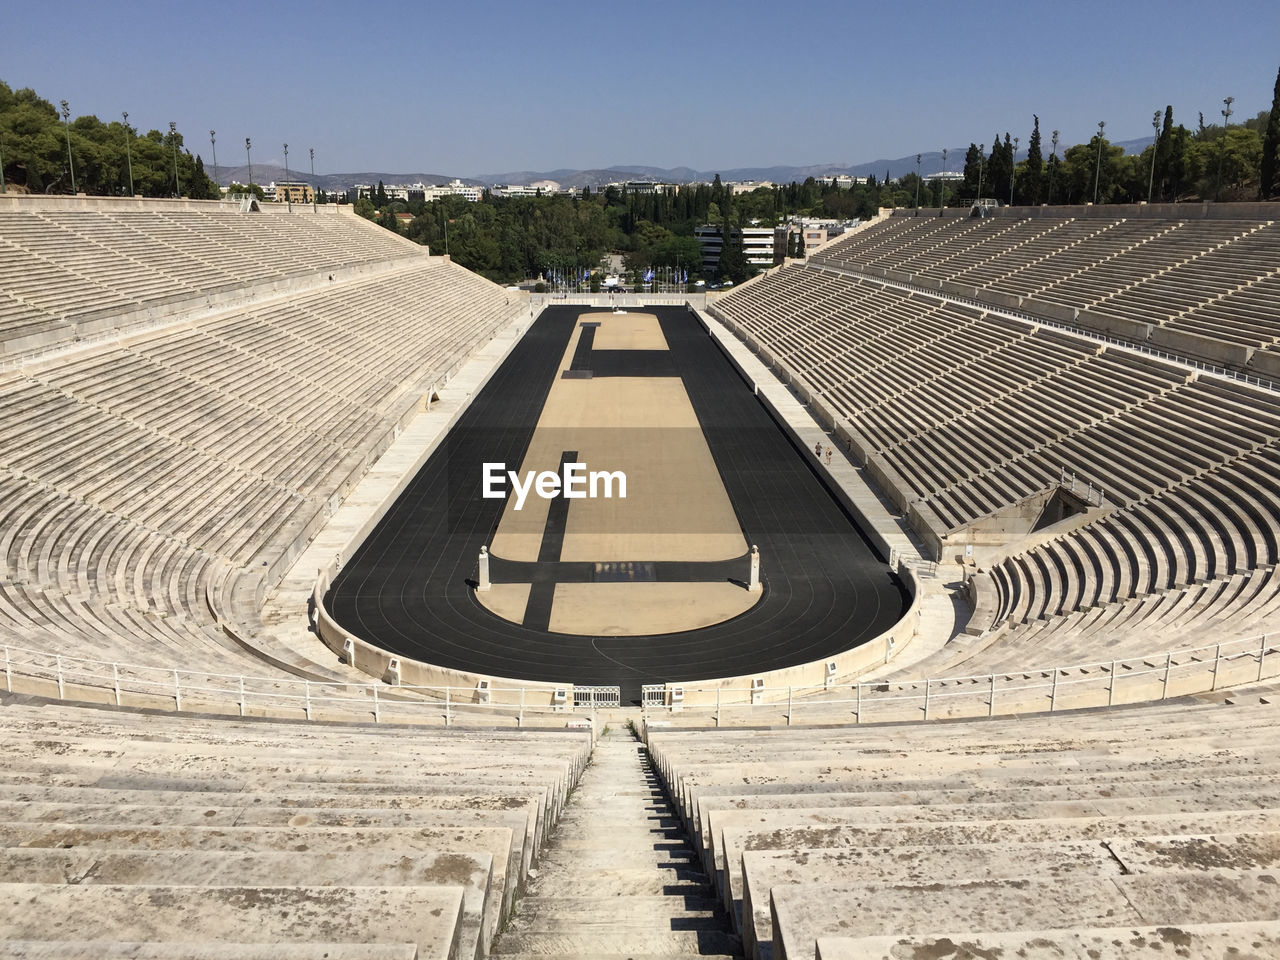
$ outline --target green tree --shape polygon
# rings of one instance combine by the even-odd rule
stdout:
[[[746,280],[750,275],[749,265],[746,259],[741,230],[736,225],[727,220],[721,226],[721,250],[719,262],[719,276],[722,281],[726,279],[736,283]]]
[[[961,193],[962,197],[972,199],[977,197],[980,184],[981,169],[983,162],[982,155],[977,144],[971,142],[965,156],[963,171],[964,178]]]
[[[1170,173],[1170,167],[1173,133],[1173,111],[1171,105],[1166,105],[1162,126],[1155,144],[1155,178],[1156,184],[1154,192],[1159,199],[1165,199],[1167,195]]]
[[[1266,201],[1280,188],[1280,181],[1277,177],[1277,154],[1280,149],[1280,70],[1278,70],[1272,101],[1262,146],[1259,174],[1260,181],[1259,196]]]
[[[1003,203],[1007,202],[1010,195],[1010,186],[1013,173],[1013,148],[1009,134],[1006,132],[1003,144],[997,136],[993,144],[984,179],[984,193],[999,200]]]
[[[1033,129],[1028,143],[1027,158],[1019,172],[1016,190],[1018,202],[1031,205],[1038,205],[1041,201],[1044,190],[1044,164],[1038,115],[1033,115]]]
[[[1191,135],[1184,125],[1179,124],[1170,135],[1168,153],[1166,159],[1166,183],[1171,199],[1176,202],[1187,185],[1194,181],[1194,168],[1190,157]]]
[[[258,184],[244,185],[233,181],[228,188],[228,194],[242,193],[251,193],[261,201],[265,201],[265,193],[262,187]]]

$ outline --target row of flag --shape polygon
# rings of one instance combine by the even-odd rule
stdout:
[[[564,285],[574,283],[586,283],[590,278],[590,270],[583,269],[579,277],[574,269],[549,268],[545,275],[545,281],[557,285]],[[659,279],[663,282],[686,284],[689,276],[687,269],[662,268],[660,277],[658,272],[650,266],[642,276],[643,282],[649,283]]]

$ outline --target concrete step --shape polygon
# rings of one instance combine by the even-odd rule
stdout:
[[[491,955],[504,957],[525,954],[542,958],[565,955],[578,955],[596,958],[617,957],[634,958],[639,955],[652,955],[658,957],[724,955],[741,957],[741,941],[737,936],[719,931],[656,932],[618,930],[616,934],[602,927],[599,933],[505,933]]]
[[[229,887],[0,884],[0,926],[12,940],[90,940],[109,930],[112,940],[193,943],[208,942],[415,943],[420,959],[455,960],[464,893],[460,887],[395,888],[389,887]]]
[[[411,853],[356,850],[339,853],[289,852],[121,851],[80,848],[22,848],[5,850],[0,859],[0,883],[240,887],[263,886],[378,886],[382,887],[461,886],[465,892],[461,942],[466,957],[489,947],[502,911],[501,886],[491,887],[493,857],[485,853]]]
[[[337,960],[418,960],[418,947],[415,943],[392,944],[319,943],[309,944],[273,943],[167,943],[103,941],[32,941],[0,940],[0,955],[10,960],[157,960]]]
[[[726,906],[741,916],[741,933],[749,956],[758,944],[771,944],[773,930],[770,893],[774,887],[790,884],[898,883],[926,883],[942,878],[980,877],[987,879],[1045,877],[1058,878],[1120,876],[1122,869],[1102,842],[1093,841],[1042,844],[878,847],[841,850],[813,850],[746,851],[742,856],[742,868],[727,871]]]
[[[636,935],[662,931],[686,932],[726,931],[726,916],[719,906],[706,898],[679,898],[670,897],[644,898],[626,897],[613,901],[590,898],[539,898],[537,903],[524,903],[509,932],[519,935],[572,933],[583,934],[592,932],[618,935],[619,939],[630,939]],[[702,910],[680,905],[687,899],[706,904]]]
[[[857,938],[821,937],[817,940],[816,960],[900,960],[904,957],[958,958],[965,957],[1016,957],[1020,960],[1131,960],[1136,956],[1174,956],[1188,960],[1219,960],[1226,957],[1263,958],[1280,956],[1280,921],[1239,923],[1151,925],[1070,930],[1061,929],[931,933],[927,935],[912,933]]]
[[[533,903],[537,892],[546,888],[555,889],[558,884],[566,880],[578,885],[588,883],[592,895],[604,900],[619,897],[665,896],[679,898],[708,896],[710,892],[708,875],[697,867],[679,867],[667,870],[640,867],[592,871],[588,876],[570,873],[552,875],[539,870],[537,878],[530,884],[529,894],[521,901],[522,907]]]
[[[1084,930],[1101,927],[1268,921],[1280,920],[1280,901],[1276,900],[1274,875],[1264,871],[1224,871],[1212,873],[1158,873],[1134,876],[1070,879],[949,880],[926,883],[814,885],[783,885],[771,889],[774,917],[773,959],[811,957],[815,938],[826,936],[884,936],[920,928],[995,930],[1053,929]]]
[[[741,952],[728,953],[698,952],[663,954],[625,952],[625,954],[602,954],[596,951],[580,953],[557,953],[547,954],[530,952],[522,953],[506,953],[500,954],[508,960],[598,960],[602,957],[617,956],[624,956],[629,960],[742,960],[743,956]]]

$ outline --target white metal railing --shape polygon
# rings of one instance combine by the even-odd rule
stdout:
[[[637,293],[626,291],[613,294],[605,293],[560,292],[534,293],[530,295],[530,305],[535,306],[576,305],[605,307],[680,306],[688,304],[698,308],[705,308],[707,297],[701,293],[661,292]]]
[[[311,719],[321,710],[346,716],[372,717],[375,722],[394,720],[428,722],[442,718],[447,725],[466,712],[514,717],[521,726],[527,714],[572,713],[577,709],[617,707],[621,700],[619,687],[565,687],[548,694],[547,688],[491,687],[486,680],[474,687],[395,685],[376,682],[364,683],[331,682],[289,677],[261,677],[139,665],[54,654],[8,644],[2,647],[5,692],[53,693],[60,699],[152,706],[168,701],[176,711],[222,709],[244,717],[255,711],[281,711]]]
[[[784,706],[787,725],[801,712],[830,723],[839,714],[852,715],[854,723],[1037,711],[1126,703],[1215,691],[1224,683],[1250,683],[1280,677],[1280,635],[1267,635],[1105,661],[942,678],[766,687],[761,679],[746,687],[652,684],[642,686],[642,711],[691,711],[713,714],[717,726],[724,711],[775,712]],[[5,691],[55,694],[60,699],[152,706],[169,701],[175,710],[225,710],[244,717],[254,711],[277,711],[312,719],[321,710],[346,716],[372,717],[375,722],[444,720],[447,725],[466,712],[514,717],[521,726],[527,713],[560,714],[620,707],[618,686],[563,687],[554,691],[549,704],[546,688],[422,686],[332,682],[286,677],[270,678],[138,665],[53,654],[7,644],[2,648]]]
[[[1101,506],[1105,505],[1105,491],[1101,486],[1095,487],[1091,481],[1078,481],[1075,472],[1070,470],[1065,465],[1060,468],[1060,475],[1058,481],[1058,486],[1083,499],[1086,504]]]
[[[983,716],[1015,712],[1044,711],[1137,702],[1216,691],[1224,683],[1250,683],[1280,677],[1280,635],[1263,635],[1231,641],[1106,661],[943,678],[778,687],[765,687],[760,680],[748,688],[661,684],[643,685],[641,705],[644,712],[694,712],[713,715],[717,727],[724,712],[738,711],[763,718],[784,708],[787,726],[800,714],[808,714],[816,722],[837,722],[851,714],[854,723]]]
[[[603,708],[616,708],[620,706],[620,688],[616,686],[581,686],[575,685],[573,689],[574,707]]]

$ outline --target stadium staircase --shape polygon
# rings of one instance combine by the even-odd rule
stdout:
[[[592,760],[567,805],[556,836],[549,842],[536,874],[510,925],[498,938],[492,955],[512,960],[554,957],[560,960],[591,960],[696,957],[741,957],[741,939],[731,932],[729,918],[718,899],[648,761],[645,748],[629,731],[607,728],[597,742]]]

